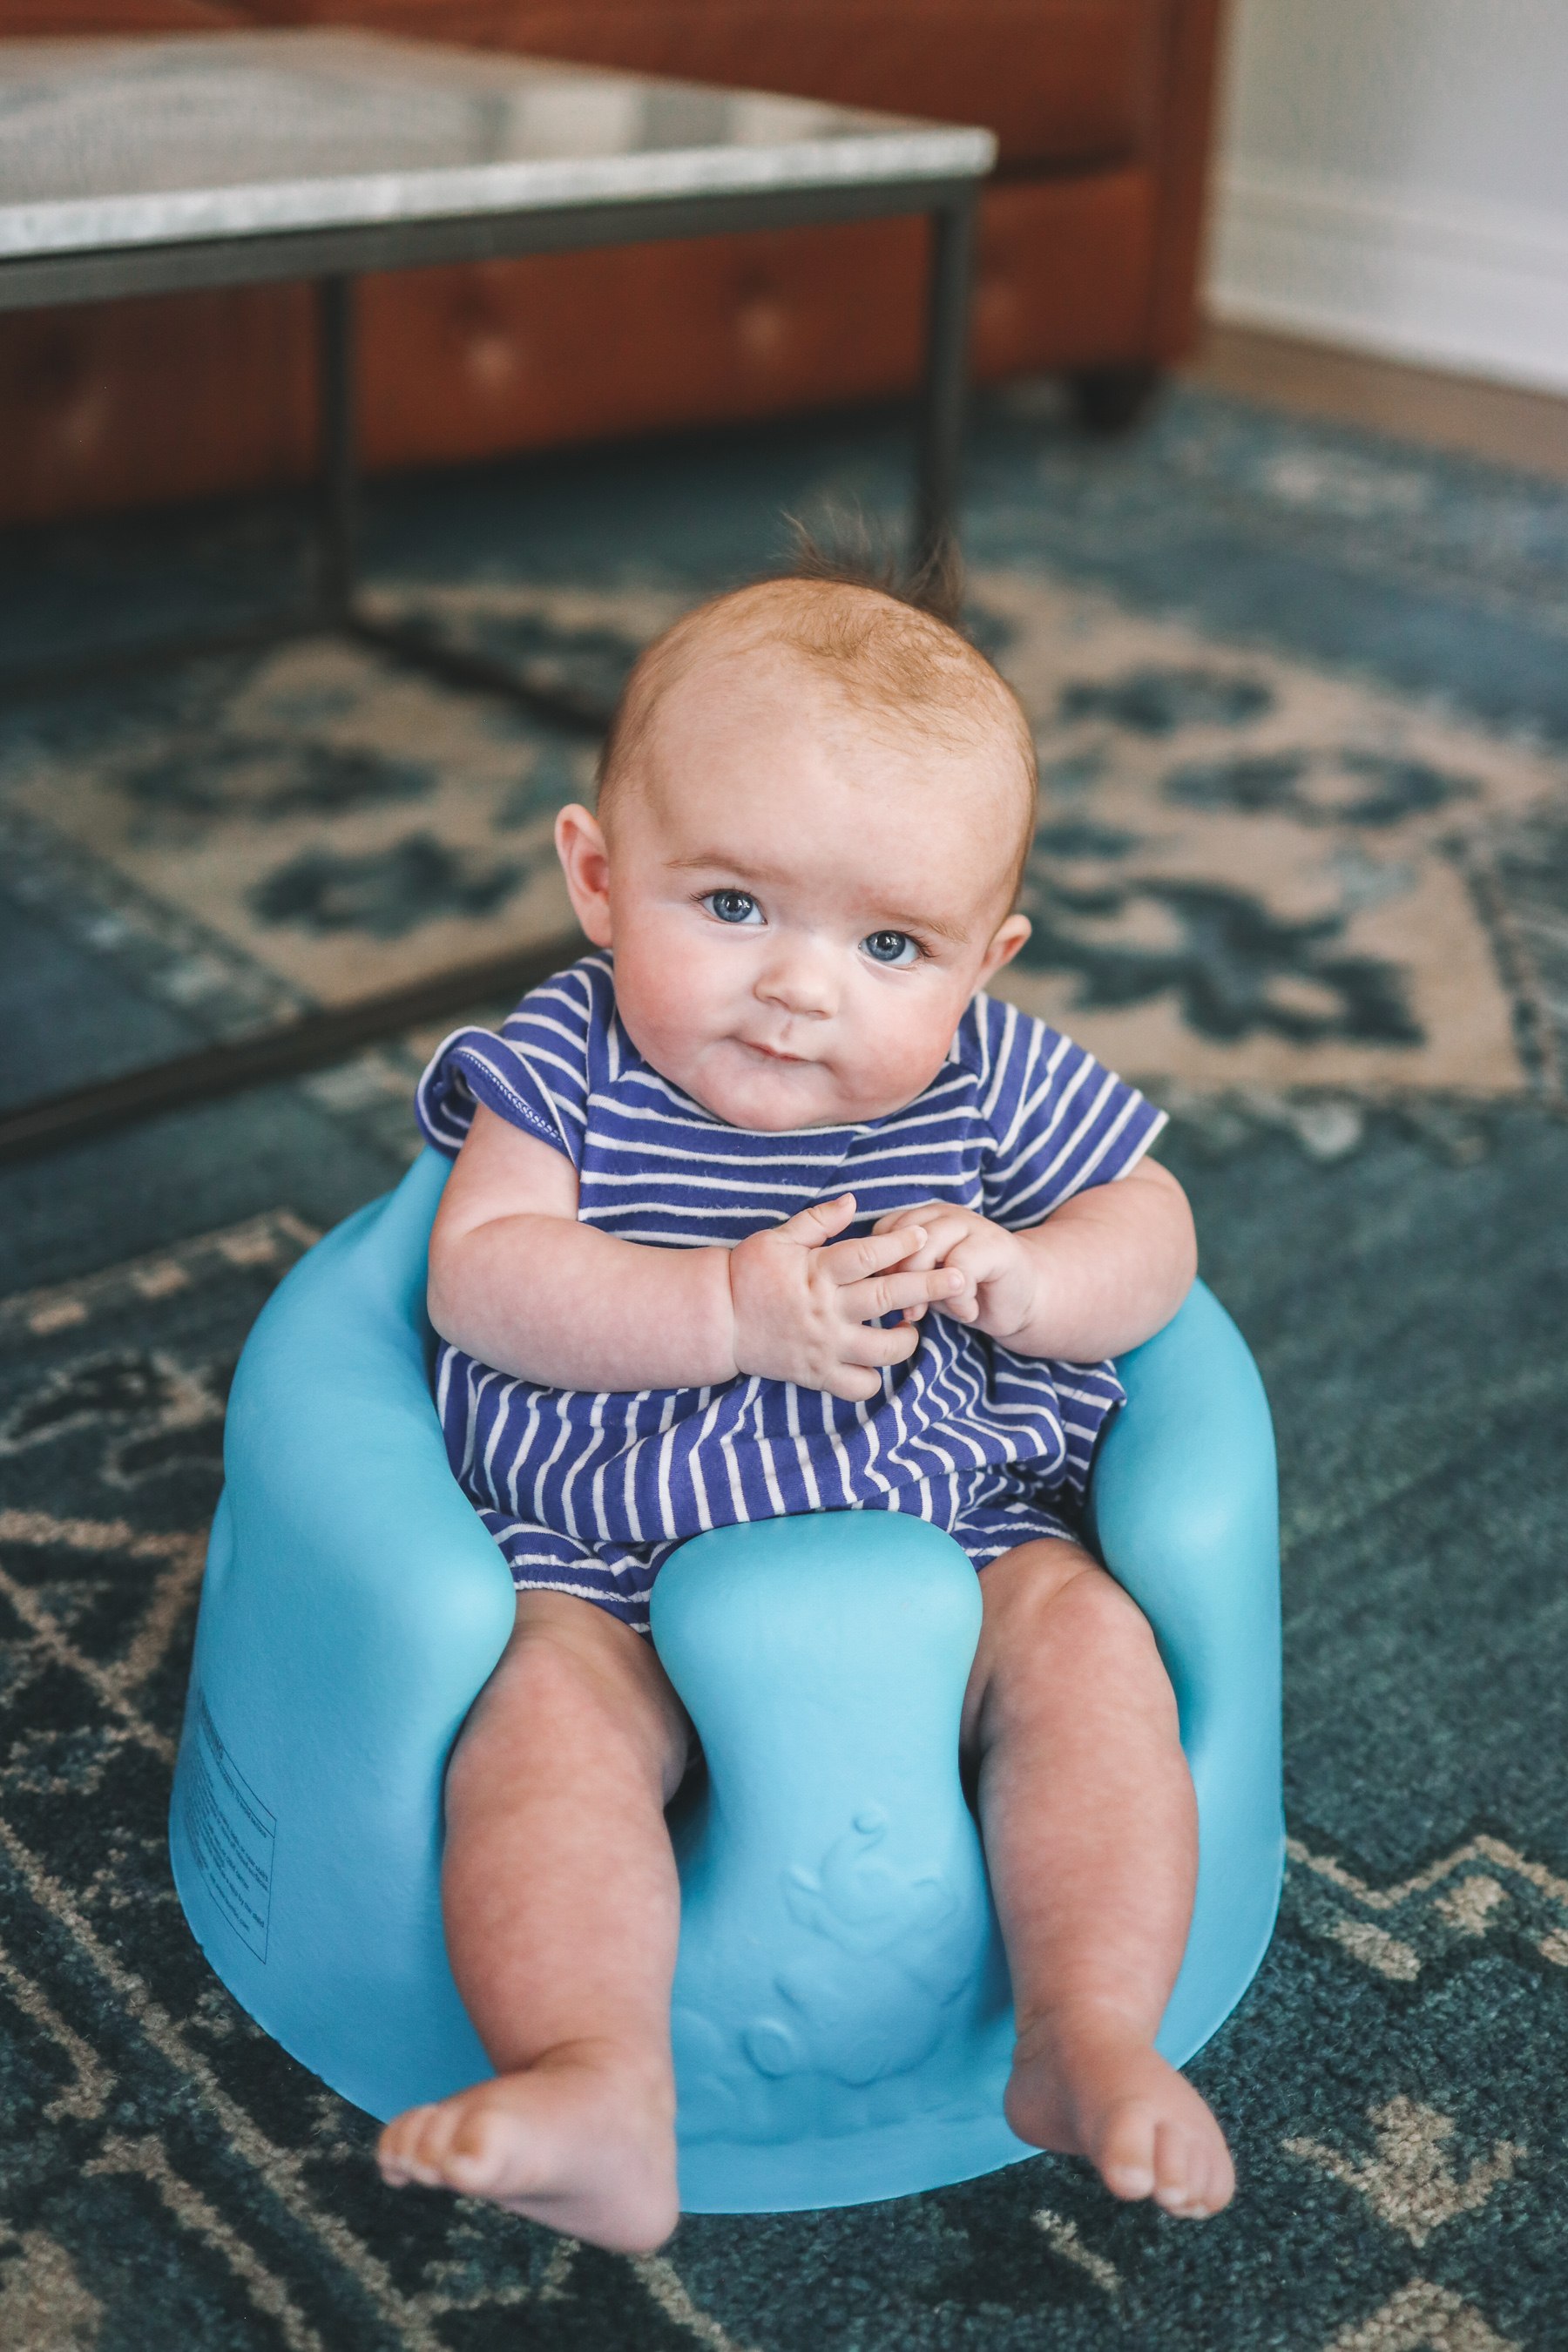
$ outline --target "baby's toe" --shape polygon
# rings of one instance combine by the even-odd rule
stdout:
[[[477,2193],[491,2189],[501,2177],[514,2134],[508,2130],[506,2118],[477,2105],[467,2108],[455,2121],[443,2153],[444,2168],[449,2179]]]
[[[389,2185],[401,2186],[411,2180],[434,2181],[435,2176],[427,2151],[432,2125],[439,2110],[427,2105],[406,2111],[386,2126],[377,2144],[376,2156],[384,2178]]]
[[[401,2166],[402,2177],[429,2187],[460,2187],[479,2191],[486,2186],[496,2158],[484,2109],[460,2097],[412,2111],[404,2121],[410,2126],[395,2160]]]
[[[1192,2133],[1181,2125],[1165,2123],[1158,2130],[1155,2146],[1153,2198],[1162,2209],[1173,2214],[1194,2215],[1205,2210],[1208,2169],[1204,2152]]]
[[[1126,2101],[1114,2110],[1098,2154],[1098,2167],[1108,2189],[1121,2200],[1134,2200],[1149,2197],[1156,2189],[1156,2120],[1152,2109],[1141,2101]]]
[[[1207,2150],[1207,2168],[1203,2210],[1205,2215],[1218,2213],[1229,2204],[1235,2193],[1236,2179],[1233,2160],[1223,2138],[1216,2133],[1215,2142]]]
[[[1200,2219],[1214,2214],[1228,2202],[1234,2188],[1234,2177],[1228,2155],[1217,2132],[1200,2132],[1180,2124],[1163,2125],[1156,2138],[1154,2200],[1173,2217]]]

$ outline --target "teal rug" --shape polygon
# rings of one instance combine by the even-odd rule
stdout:
[[[980,2183],[839,2214],[687,2221],[656,2259],[607,2257],[469,2204],[383,2190],[366,2155],[374,2128],[261,2038],[210,1977],[174,1902],[162,1832],[230,1370],[258,1305],[312,1234],[394,1181],[414,1144],[406,1089],[426,1041],[403,1039],[336,1069],[0,1172],[0,2344],[37,2352],[483,2352],[689,2348],[744,2352],[1558,2352],[1568,2340],[1568,1849],[1561,1759],[1568,1748],[1568,1470],[1564,1466],[1568,1148],[1559,1076],[1568,1006],[1568,496],[1535,483],[1185,394],[1120,447],[1079,442],[1047,394],[1015,394],[982,414],[970,480],[976,620],[1031,698],[1055,787],[1031,886],[1044,942],[1022,985],[1160,1088],[1176,1113],[1164,1153],[1194,1198],[1207,1274],[1261,1362],[1281,1435],[1290,1872],[1279,1935],[1250,1996],[1192,2070],[1234,2139],[1241,2187],[1228,2213],[1200,2228],[1110,2204],[1079,2164],[1042,2157]],[[5,712],[4,986],[11,1099],[332,998],[339,951],[417,960],[547,889],[533,828],[579,777],[577,741],[469,706],[367,745],[363,687],[207,670]],[[906,445],[898,420],[872,419],[503,467],[375,492],[370,552],[382,592],[574,680],[611,684],[657,609],[767,563],[786,510],[900,511]],[[289,592],[291,517],[271,510],[160,520],[13,547],[0,564],[0,626],[45,653],[224,606],[237,618]]]

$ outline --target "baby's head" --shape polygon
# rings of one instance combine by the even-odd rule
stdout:
[[[967,1000],[1027,939],[1027,919],[1011,911],[1035,822],[1036,776],[1032,736],[1014,695],[984,658],[946,623],[879,588],[830,577],[775,579],[716,599],[685,616],[645,651],[628,679],[601,761],[598,816],[572,806],[557,821],[557,841],[575,910],[591,940],[615,950],[617,1010],[636,1046],[652,1066],[728,1124],[771,1132],[874,1119],[913,1099],[941,1069]]]

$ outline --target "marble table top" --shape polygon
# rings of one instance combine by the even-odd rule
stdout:
[[[983,177],[995,159],[993,134],[817,103],[353,32],[325,30],[0,42],[0,260],[296,231],[701,195]]]

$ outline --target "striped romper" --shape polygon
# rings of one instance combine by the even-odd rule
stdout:
[[[552,1389],[505,1375],[447,1344],[437,1356],[437,1399],[452,1469],[509,1562],[516,1586],[580,1595],[646,1633],[650,1589],[661,1564],[682,1540],[710,1528],[809,1510],[873,1508],[909,1512],[950,1531],[978,1568],[1031,1538],[1069,1536],[1099,1430],[1123,1395],[1111,1366],[1026,1359],[937,1311],[927,1312],[915,1355],[883,1370],[881,1393],[858,1402],[752,1375],[715,1387],[597,1393]],[[769,1134],[729,1127],[659,1076],[638,1054],[616,1017],[612,958],[594,953],[523,998],[499,1034],[466,1027],[445,1040],[420,1080],[416,1108],[425,1136],[449,1158],[459,1150],[477,1101],[567,1155],[578,1172],[580,1221],[630,1242],[671,1248],[734,1244],[813,1203],[853,1190],[859,1234],[888,1211],[933,1199],[966,1206],[1014,1231],[1033,1226],[1077,1192],[1125,1175],[1162,1129],[1164,1115],[1065,1037],[1007,1004],[978,994],[966,1010],[942,1070],[913,1103],[868,1123]]]

